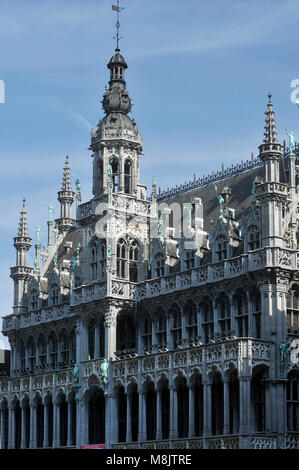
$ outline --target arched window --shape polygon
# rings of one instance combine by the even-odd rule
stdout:
[[[139,251],[139,243],[133,239],[128,241],[123,238],[120,238],[117,244],[117,276],[126,280],[128,275],[130,282],[138,282],[138,273]]]
[[[160,310],[157,314],[157,328],[156,335],[159,347],[163,349],[167,346],[167,332],[166,319],[166,315],[164,311]]]
[[[165,268],[165,260],[162,253],[160,253],[156,255],[155,260],[155,277],[159,277],[164,276]]]
[[[204,298],[202,302],[199,305],[200,312],[201,316],[201,321],[203,333],[203,337],[204,343],[209,343],[211,340],[214,334],[214,313],[212,303],[209,298]]]
[[[223,415],[224,409],[224,389],[222,379],[220,373],[217,372],[214,376],[213,379],[211,393],[212,417],[212,435],[223,435],[224,413]]]
[[[299,377],[297,373],[291,373],[288,378],[287,391],[287,430],[293,432],[299,432]]]
[[[29,366],[29,370],[32,371],[34,370],[36,363],[36,348],[35,344],[34,339],[33,337],[30,337],[27,343],[28,360]]]
[[[181,313],[179,309],[176,305],[173,305],[171,309],[171,317],[172,323],[171,332],[173,348],[175,349],[179,346],[181,345],[182,335],[182,317]]]
[[[257,226],[253,225],[251,225],[248,230],[248,249],[251,250],[255,250],[259,248],[260,248],[260,233]]]
[[[186,270],[188,270],[194,268],[195,264],[195,251],[193,250],[187,250],[185,253],[185,266]]]
[[[184,310],[186,329],[189,340],[191,340],[195,339],[198,335],[197,315],[196,308],[193,302],[192,301],[188,301],[185,306]]]
[[[51,305],[57,305],[59,301],[59,289],[57,284],[56,284],[51,287]]]
[[[128,158],[125,162],[124,167],[124,187],[125,193],[130,194],[132,194],[132,164],[130,160]]]
[[[39,362],[40,365],[43,366],[46,364],[46,343],[45,339],[43,335],[40,335],[38,338],[37,343],[37,347]]]
[[[223,235],[221,235],[217,237],[216,242],[216,257],[217,261],[221,261],[225,259],[227,259],[227,240],[225,236]]]
[[[90,245],[90,253],[91,259],[90,263],[91,275],[91,280],[99,280],[105,278],[106,274],[106,241],[97,239],[92,241]]]
[[[111,165],[112,169],[112,191],[114,192],[118,192],[119,188],[119,164],[117,159],[115,158],[114,158],[108,163]]]
[[[152,322],[151,317],[147,312],[144,316],[143,322],[142,339],[143,343],[144,351],[150,352],[151,351],[152,341]]]
[[[251,293],[252,315],[253,313],[253,326],[254,328],[253,335],[256,339],[261,338],[261,296],[260,292],[256,289],[254,289]]]
[[[254,432],[260,432],[265,431],[265,394],[264,371],[258,369],[253,371],[252,375],[251,388],[251,393],[253,405],[253,427]]]
[[[69,340],[68,335],[65,329],[63,329],[60,334],[59,336],[60,350],[60,358],[62,363],[64,363],[68,361],[69,359]]]
[[[233,297],[233,302],[235,314],[237,328],[238,330],[236,335],[240,337],[244,337],[248,336],[248,306],[247,299],[244,292],[242,290],[238,290],[234,296]]]
[[[129,312],[120,312],[117,317],[117,333],[116,344],[117,352],[122,352],[125,350],[130,350],[135,349],[136,345],[136,326],[134,320],[132,316]]]
[[[19,350],[20,352],[20,367],[23,371],[24,370],[26,366],[25,357],[26,357],[25,352],[25,345],[23,339],[21,339],[20,342]]]
[[[299,286],[295,285],[296,286],[293,286],[292,290],[288,292],[287,299],[287,325],[288,333],[293,334],[299,334]]]
[[[220,329],[221,332],[226,333],[231,331],[231,320],[230,307],[230,303],[229,299],[226,295],[222,294],[217,300],[216,305],[217,305],[218,315],[218,321]]]
[[[50,362],[53,369],[55,369],[57,366],[58,354],[58,343],[56,334],[53,332],[51,332],[49,337],[50,355]]]
[[[88,360],[94,359],[95,355],[95,333],[96,323],[94,319],[90,319],[89,323],[88,324]]]
[[[38,296],[39,298],[37,290],[32,290],[31,293],[31,310],[36,310],[38,307]]]

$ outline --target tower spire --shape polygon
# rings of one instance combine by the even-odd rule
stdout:
[[[62,186],[62,191],[70,191],[72,190],[71,187],[70,168],[69,163],[69,157],[67,154],[66,158],[63,175]]]
[[[277,136],[275,120],[275,112],[273,108],[273,104],[271,101],[272,96],[270,92],[269,91],[268,97],[267,110],[265,111],[266,117],[265,122],[264,143],[268,144],[271,143],[277,143]]]
[[[18,233],[18,237],[28,237],[27,217],[27,212],[25,208],[25,205],[26,201],[24,197],[23,202],[23,206],[21,210],[20,216]]]
[[[72,191],[70,173],[69,158],[67,154],[63,172],[62,187],[58,194],[58,200],[60,203],[60,218],[55,220],[59,233],[65,232],[75,225],[75,220],[72,219],[71,211],[74,200],[74,192]]]

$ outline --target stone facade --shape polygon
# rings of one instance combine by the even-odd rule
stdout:
[[[299,383],[297,350],[299,303],[298,270],[298,204],[297,157],[277,142],[273,107],[270,95],[266,113],[265,138],[259,149],[259,158],[228,171],[161,193],[157,192],[155,179],[149,199],[139,177],[142,135],[129,115],[131,104],[125,81],[126,62],[117,48],[109,63],[110,81],[102,102],[105,115],[91,135],[91,149],[93,160],[93,199],[81,204],[80,184],[77,180],[77,193],[72,191],[68,158],[65,164],[61,191],[57,192],[61,208],[60,218],[53,222],[49,211],[47,250],[41,253],[38,233],[36,239],[34,268],[28,266],[28,253],[33,241],[28,235],[25,203],[21,212],[19,231],[13,242],[17,252],[16,266],[10,269],[14,285],[13,314],[3,318],[3,331],[11,345],[10,378],[0,378],[1,432],[1,448],[79,447],[88,444],[105,444],[107,448],[216,449],[299,447]],[[72,219],[72,204],[76,201],[76,218]]]

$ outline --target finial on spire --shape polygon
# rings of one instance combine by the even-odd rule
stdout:
[[[28,237],[27,220],[27,213],[25,207],[25,203],[26,201],[24,197],[23,201],[23,205],[22,208],[19,222],[18,237]]]
[[[268,93],[269,102],[270,104],[272,96],[271,92]]]
[[[70,172],[69,161],[69,157],[67,154],[66,159],[64,169],[62,185],[62,191],[71,191],[71,187]]]
[[[26,200],[27,199],[23,198],[23,207],[25,210],[25,206]]]
[[[267,111],[265,112],[266,116],[265,125],[264,139],[264,143],[277,143],[277,139],[276,136],[277,136],[275,120],[275,112],[273,108],[273,105],[271,101],[272,96],[270,92],[269,92],[268,96],[269,100],[267,106]]]
[[[119,35],[120,24],[119,17],[120,11],[124,9],[124,7],[120,7],[120,0],[117,0],[117,5],[112,5],[112,10],[113,10],[117,12],[117,16],[116,29],[117,29],[116,36],[112,37],[115,39],[116,39],[116,51],[119,51],[119,40],[123,38]]]

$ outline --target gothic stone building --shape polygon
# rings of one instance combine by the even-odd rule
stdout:
[[[22,207],[18,234],[14,239],[16,266],[10,269],[14,287],[13,313],[4,317],[3,330],[11,345],[10,377],[0,379],[1,448],[37,448],[78,447],[89,444],[105,444],[107,448],[153,448],[162,449],[197,448],[299,448],[299,379],[295,346],[298,333],[299,296],[298,273],[298,225],[297,146],[288,148],[277,142],[273,105],[270,94],[267,107],[264,139],[258,157],[166,191],[157,191],[155,179],[149,198],[139,178],[142,138],[134,120],[129,117],[131,102],[125,83],[126,62],[117,48],[109,63],[110,81],[102,102],[105,115],[91,134],[91,149],[93,160],[93,199],[81,204],[80,184],[77,180],[77,192],[72,191],[68,158],[64,168],[62,187],[58,194],[61,211],[59,219],[48,221],[48,246],[42,254],[38,232],[36,238],[34,267],[28,266],[28,252],[33,244],[27,229],[27,210]],[[76,202],[76,218],[72,218],[72,204]],[[109,363],[105,372],[105,358]]]

